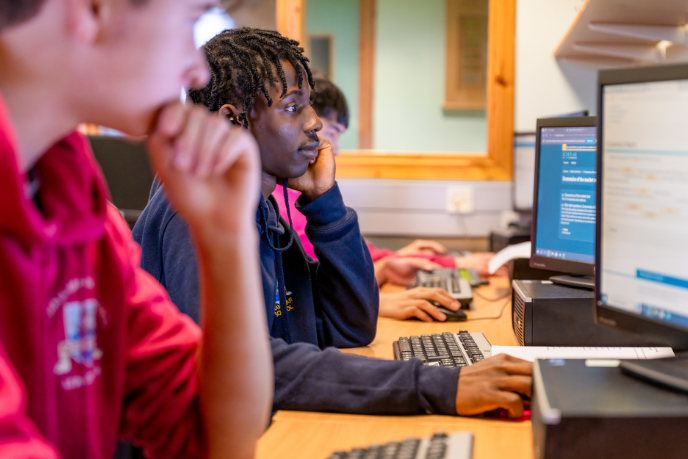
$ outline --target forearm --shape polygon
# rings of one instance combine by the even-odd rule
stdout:
[[[378,360],[344,353],[332,348],[321,351],[315,346],[304,343],[288,344],[278,339],[272,339],[272,345],[276,380],[274,410],[325,411],[347,413],[379,415],[408,415],[426,413],[456,415],[455,407],[458,370],[439,367],[423,367],[420,361],[414,359],[409,362]]]
[[[353,210],[348,217],[349,222],[341,221],[341,231],[333,232],[325,230],[319,232],[312,228],[309,232],[320,262],[316,265],[311,264],[315,303],[319,310],[322,321],[323,346],[356,347],[369,344],[374,338],[376,329],[379,303],[379,288],[374,276],[373,265],[364,241],[360,235]]]
[[[387,280],[386,267],[388,263],[389,259],[388,258],[384,258],[374,263],[374,271],[376,280],[379,286],[382,286]]]
[[[199,359],[200,393],[210,458],[227,457],[246,459],[253,457],[256,443],[267,425],[270,412],[273,384],[272,366],[258,263],[258,241],[255,229],[248,223],[245,228],[230,234],[226,232],[215,233],[207,229],[194,232],[194,239],[198,248],[203,337]]]
[[[374,338],[377,321],[379,301],[378,295],[379,289],[374,277],[372,260],[365,241],[361,235],[356,213],[345,206],[339,188],[335,186],[315,201],[304,204],[300,197],[296,206],[306,217],[308,221],[305,231],[313,245],[320,263],[310,263],[313,291],[313,297],[322,319],[322,344],[326,346],[347,347],[357,347],[369,344]]]

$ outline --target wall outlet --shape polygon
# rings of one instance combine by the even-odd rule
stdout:
[[[447,187],[446,209],[448,213],[465,214],[475,212],[475,195],[473,187],[461,186],[463,187]]]

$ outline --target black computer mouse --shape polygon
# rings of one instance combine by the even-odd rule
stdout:
[[[449,322],[462,321],[466,321],[467,319],[465,312],[460,309],[456,311],[451,310],[446,308],[435,302],[430,302],[434,305],[443,313],[445,314],[447,318],[446,321]]]

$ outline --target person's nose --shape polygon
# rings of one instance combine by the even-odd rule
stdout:
[[[306,134],[316,133],[322,130],[323,126],[322,122],[317,115],[315,111],[312,107],[309,107],[308,119],[304,125],[303,129]]]

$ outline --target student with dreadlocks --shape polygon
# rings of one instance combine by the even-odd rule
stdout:
[[[335,347],[361,346],[371,342],[375,333],[379,295],[371,259],[359,230],[356,213],[345,206],[335,181],[334,155],[328,142],[317,139],[322,124],[308,101],[313,83],[304,53],[297,43],[272,31],[245,28],[226,31],[211,39],[204,48],[211,70],[211,82],[203,89],[190,91],[189,97],[195,104],[201,104],[228,121],[244,126],[255,135],[262,161],[262,198],[256,212],[256,229],[260,236],[260,256],[275,374],[273,408],[373,414],[474,414],[500,407],[508,408],[513,416],[519,416],[524,406],[515,391],[530,394],[531,364],[502,355],[461,370],[426,366],[416,359],[408,362],[375,360],[339,352]],[[195,282],[197,271],[193,245],[183,221],[165,199],[165,188],[154,185],[149,203],[133,231],[143,250],[142,266],[167,287],[177,307],[197,320],[198,291]],[[280,215],[271,194],[279,180],[302,193],[295,206],[309,219],[306,231],[320,260],[316,261],[307,256],[286,220]]]
[[[380,286],[387,282],[403,285],[408,285],[415,281],[415,274],[418,269],[429,270],[444,267],[477,268],[482,275],[488,276],[487,263],[494,254],[488,253],[477,253],[469,256],[456,258],[445,254],[447,249],[437,242],[430,240],[417,240],[397,251],[378,248],[368,241],[366,243],[374,263],[375,277]],[[446,320],[446,315],[430,302],[435,302],[455,311],[461,306],[444,289],[417,287],[400,292],[392,293],[380,292],[379,316],[400,319],[417,318],[425,321]],[[317,73],[314,77],[315,88],[311,93],[311,105],[322,122],[323,127],[318,136],[331,142],[333,154],[337,157],[339,150],[339,137],[348,129],[349,113],[345,96],[337,86],[323,75]],[[291,228],[300,238],[305,252],[313,259],[317,260],[313,245],[306,234],[307,218],[293,206],[300,195],[298,191],[287,188],[288,204],[285,200],[283,187],[279,183],[272,195],[283,213],[288,205],[292,222]]]

